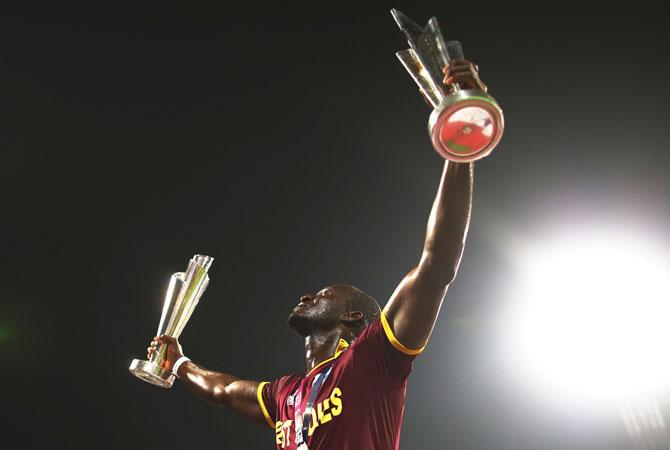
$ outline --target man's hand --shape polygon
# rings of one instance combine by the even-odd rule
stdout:
[[[462,89],[478,89],[487,92],[487,86],[483,83],[479,77],[477,65],[467,60],[453,60],[450,64],[444,67],[443,71],[445,75],[443,82],[448,86],[450,94],[456,90],[454,86],[456,84]]]
[[[183,356],[183,351],[181,346],[177,339],[173,337],[165,335],[154,337],[147,349],[147,357],[149,360],[156,350],[158,343],[167,348],[165,359],[164,358],[163,365],[166,369],[171,370],[177,360]]]

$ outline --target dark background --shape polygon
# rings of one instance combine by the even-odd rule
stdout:
[[[0,101],[3,203],[0,308],[0,369],[3,448],[157,449],[196,446],[206,449],[273,449],[274,433],[200,402],[178,383],[168,392],[141,382],[126,372],[131,359],[142,355],[156,327],[167,281],[197,251],[215,256],[211,285],[181,338],[186,354],[203,365],[253,379],[270,379],[304,368],[301,342],[285,325],[285,316],[298,297],[335,281],[356,284],[384,302],[419,256],[425,224],[443,164],[426,139],[428,110],[393,52],[407,47],[388,11],[394,5],[421,22],[436,14],[447,38],[462,40],[466,56],[480,65],[481,76],[504,108],[508,127],[498,151],[477,165],[473,221],[464,260],[426,354],[417,361],[409,386],[401,444],[402,449],[627,449],[631,447],[617,411],[567,414],[519,393],[509,375],[503,373],[494,330],[510,284],[518,276],[502,242],[522,241],[559,217],[620,214],[665,230],[669,221],[668,81],[668,15],[658,2],[553,2],[524,6],[510,2],[394,2],[244,3],[233,8],[218,4],[173,8],[33,6],[0,14]]]

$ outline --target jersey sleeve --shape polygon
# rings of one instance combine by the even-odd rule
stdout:
[[[296,375],[287,375],[270,382],[263,382],[259,384],[257,391],[257,399],[266,420],[270,427],[274,429],[275,427],[277,409],[277,405],[280,400],[288,395],[286,391],[289,390],[294,381],[300,377]]]
[[[387,320],[383,310],[378,320],[369,325],[357,339],[352,347],[355,352],[358,364],[367,376],[374,376],[393,383],[402,383],[408,376],[412,369],[414,359],[423,351],[424,347],[415,349],[409,348],[397,339],[391,326]]]

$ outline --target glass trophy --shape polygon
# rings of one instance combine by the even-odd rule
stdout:
[[[480,159],[490,154],[501,139],[504,128],[504,119],[502,110],[493,97],[478,89],[462,89],[454,83],[454,92],[449,93],[448,88],[443,82],[443,68],[453,60],[464,58],[460,41],[445,41],[435,17],[431,18],[423,28],[397,9],[392,9],[391,13],[411,47],[396,53],[398,58],[417,84],[424,96],[434,109],[430,116],[428,126],[430,139],[436,151],[444,158],[457,162],[468,162]]]

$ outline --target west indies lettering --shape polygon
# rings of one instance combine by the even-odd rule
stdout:
[[[311,436],[319,425],[323,425],[333,419],[332,418],[340,415],[342,411],[342,398],[341,400],[342,393],[339,388],[335,387],[328,398],[317,404],[315,408],[312,409],[311,414],[312,418],[311,418],[308,432],[308,436]]]
[[[310,424],[308,431],[308,436],[311,436],[318,427],[327,423],[340,415],[343,409],[342,392],[338,387],[335,387],[327,398],[320,402],[312,408]],[[291,418],[284,421],[277,421],[275,426],[276,436],[276,443],[284,449],[290,445],[291,437],[291,425],[295,423]],[[295,422],[296,426],[300,422]]]

